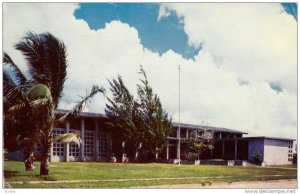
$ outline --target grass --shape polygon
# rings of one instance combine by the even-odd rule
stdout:
[[[154,163],[148,164],[133,164],[82,162],[70,162],[50,163],[50,171],[49,176],[41,177],[39,175],[39,163],[35,162],[36,167],[35,171],[27,172],[24,170],[24,166],[22,162],[6,161],[4,163],[4,177],[6,182],[11,182],[22,181],[24,184],[11,184],[12,187],[17,188],[123,188],[156,185],[177,184],[210,184],[218,182],[256,181],[259,180],[286,179],[295,179],[297,176],[297,170],[294,168],[272,168],[250,167],[226,166],[186,165],[158,164]],[[115,181],[110,181],[110,179],[145,179],[148,178],[185,178],[187,179],[175,180],[153,180]],[[61,181],[62,180],[102,180],[102,182],[59,183],[54,181]],[[29,181],[46,181],[52,182],[35,184],[29,183]]]

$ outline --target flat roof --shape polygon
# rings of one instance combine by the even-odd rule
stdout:
[[[248,134],[248,133],[237,130],[224,128],[219,127],[215,127],[202,125],[188,124],[184,123],[180,123],[180,125],[182,128],[193,129],[207,129],[212,131],[221,132],[233,133],[244,134]],[[175,127],[179,127],[179,123],[177,122],[172,122],[174,128]]]
[[[84,112],[80,112],[78,115],[78,116],[86,118],[106,118],[108,117],[104,114],[98,113]],[[54,112],[57,114],[66,114],[69,110],[62,109],[58,109]]]
[[[219,132],[235,133],[240,134],[249,134],[238,130],[216,127],[209,126],[190,124],[184,123],[180,123],[180,126],[183,128],[192,129],[206,129]],[[85,112],[80,112],[78,116],[80,117],[87,118],[107,118],[106,114],[97,113]],[[55,112],[57,114],[61,114],[59,115],[65,114],[70,110],[61,109],[57,109]],[[177,122],[172,122],[172,126],[174,127],[178,127],[179,125],[179,123]]]
[[[236,133],[239,134],[249,134],[238,130],[230,129],[225,128],[208,126],[202,125],[189,124],[185,123],[180,123],[180,125],[182,128],[191,129],[206,129],[218,132]],[[98,113],[84,112],[80,112],[79,115],[80,117],[89,118],[106,118],[108,117],[104,114]],[[254,137],[241,137],[244,139],[272,139],[290,141],[296,141],[296,139],[286,138],[277,137],[261,136],[258,136]],[[57,109],[55,112],[57,114],[61,114],[59,115],[65,114],[70,110],[61,109]],[[173,127],[179,127],[179,123],[177,122],[172,122]]]
[[[261,136],[255,136],[253,137],[244,137],[242,138],[249,139],[272,139],[281,140],[290,141],[294,141],[297,139],[285,138],[279,137],[275,137]]]

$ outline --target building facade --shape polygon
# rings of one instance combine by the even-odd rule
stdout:
[[[205,126],[180,123],[179,131],[179,123],[173,123],[173,131],[167,139],[165,153],[162,155],[164,160],[182,159],[186,159],[187,150],[184,144],[181,140],[190,137],[193,130],[200,129],[207,129],[213,132],[214,149],[208,150],[202,154],[200,159],[211,159],[242,161],[254,162],[254,154],[259,155],[264,165],[281,165],[292,164],[293,153],[292,152],[294,139],[265,137],[243,137],[246,133],[241,131],[223,128]],[[111,133],[108,129],[106,122],[108,118],[102,114],[81,112],[77,118],[67,120],[64,124],[56,125],[53,133],[54,135],[72,132],[79,132],[82,140],[80,146],[74,143],[62,143],[54,142],[52,146],[52,150],[50,158],[50,162],[59,162],[64,161],[68,162],[75,161],[95,161],[108,162],[114,154],[114,149],[120,149],[120,145],[113,145]],[[22,160],[22,152],[10,153],[10,158]],[[66,110],[59,110],[55,113],[58,117],[66,113]],[[121,156],[116,156],[119,163]],[[114,142],[114,144],[122,144],[122,142]],[[39,150],[37,146],[36,154],[38,155]]]

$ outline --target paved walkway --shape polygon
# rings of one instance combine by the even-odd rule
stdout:
[[[150,186],[145,188],[266,188],[270,185],[270,188],[297,188],[297,181],[294,179],[290,180],[286,180],[264,181],[253,181],[245,182],[223,183],[214,183],[210,185],[194,184],[186,184],[170,185]],[[28,184],[39,184],[44,183],[42,184],[61,183],[74,183],[109,182],[114,182],[137,181],[150,181],[157,180],[155,181],[164,180],[179,180],[202,179],[207,179],[212,178],[216,179],[233,178],[237,178],[234,176],[219,176],[217,177],[179,177],[171,178],[173,177],[157,178],[149,178],[127,179],[113,179],[91,180],[69,180],[47,181],[24,181]],[[8,185],[15,184],[23,184],[23,181],[17,181],[15,182],[4,182]],[[279,177],[283,175],[268,175],[268,177]],[[256,176],[262,178],[265,176]]]
[[[223,183],[212,183],[211,185],[207,185],[203,186],[200,184],[188,184],[168,185],[151,186],[145,187],[138,187],[141,188],[168,188],[172,189],[173,188],[188,188],[209,189],[258,189],[297,189],[297,182],[296,178],[291,180],[282,180],[262,181],[255,181],[243,182]]]

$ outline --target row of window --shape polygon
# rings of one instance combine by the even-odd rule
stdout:
[[[95,156],[94,155],[94,131],[85,131],[84,134],[84,156],[91,157]],[[98,156],[101,157],[108,157],[108,137],[106,133],[102,131],[100,131],[100,133],[98,137],[99,139],[99,149]],[[53,155],[56,156],[64,156],[65,154],[65,147],[63,143],[54,142],[53,145]],[[73,142],[69,144],[69,156],[79,157],[80,155],[80,149],[78,145]],[[53,132],[54,137],[56,135],[63,134],[65,133],[65,129],[60,128],[56,128]],[[74,132],[74,130],[70,130],[70,132]]]
[[[108,157],[108,139],[107,134],[102,131],[100,131],[99,138],[99,157],[104,157],[102,158]]]
[[[54,142],[53,145],[53,155],[56,156],[63,156],[64,154],[64,145],[65,144],[61,143]],[[63,134],[65,133],[65,129],[59,128],[55,129],[53,132],[53,136],[54,136],[58,135]]]
[[[288,154],[289,152],[288,157],[288,161],[292,162],[293,161],[293,157],[292,150],[293,146],[292,142],[289,142],[289,147]]]
[[[92,157],[94,153],[93,152],[94,148],[93,150],[94,146],[94,132],[92,131],[85,131],[84,134],[84,156]]]

